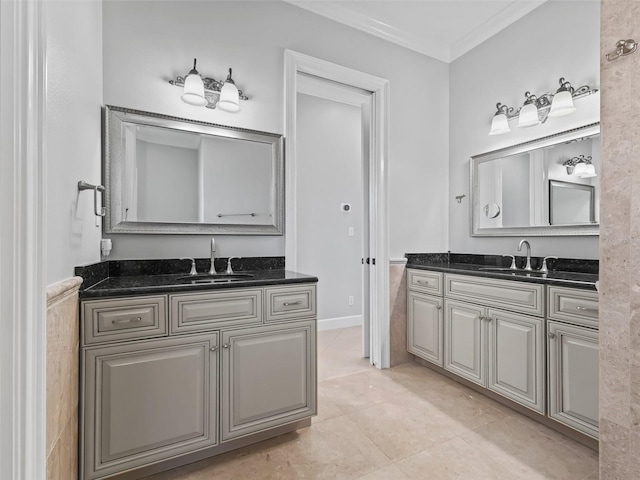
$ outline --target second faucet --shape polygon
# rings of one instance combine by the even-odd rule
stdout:
[[[524,268],[525,271],[531,271],[533,270],[531,266],[531,247],[529,243],[526,239],[522,239],[519,244],[518,251],[521,251],[523,245],[526,245],[527,251],[526,265]]]

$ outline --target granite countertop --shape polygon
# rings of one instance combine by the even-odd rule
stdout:
[[[491,278],[504,279],[569,287],[596,290],[596,284],[598,280],[597,261],[589,260],[565,259],[549,260],[549,273],[543,274],[536,271],[528,272],[521,269],[514,271],[502,271],[490,270],[494,268],[509,268],[510,259],[501,256],[485,255],[437,254],[407,254],[407,268],[427,270]],[[541,259],[534,258],[531,265],[537,270],[541,264]],[[524,259],[519,257],[516,264],[521,268]]]
[[[234,262],[234,272],[239,278],[225,278],[224,271],[225,259],[216,259],[216,270],[220,272],[220,276],[209,276],[201,273],[197,276],[189,276],[189,263],[178,259],[156,260],[129,260],[100,262],[89,266],[76,267],[76,275],[83,278],[83,284],[79,293],[80,298],[92,298],[122,296],[131,296],[143,294],[182,293],[197,291],[303,283],[314,283],[318,281],[317,277],[291,271],[284,270],[284,257],[258,257],[239,259]],[[209,264],[209,259],[196,259],[198,272],[207,272]]]

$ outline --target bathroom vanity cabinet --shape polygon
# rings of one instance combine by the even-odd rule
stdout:
[[[407,273],[408,298],[407,321],[407,350],[416,356],[538,413],[595,438],[598,438],[598,370],[597,293],[586,289],[560,287],[538,283],[415,269],[408,268]]]
[[[82,346],[81,359],[81,478],[87,480],[115,477],[138,478],[137,473],[148,474],[144,467],[154,466],[157,471],[188,462],[188,456],[195,453],[201,458],[224,452],[301,426],[300,421],[316,415],[316,284],[244,288],[99,299],[84,299],[81,303]]]

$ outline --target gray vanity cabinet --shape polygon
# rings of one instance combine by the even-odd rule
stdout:
[[[548,347],[549,417],[595,438],[599,437],[599,398],[598,393],[599,371],[598,295],[595,291],[554,287],[550,287],[548,331]]]
[[[82,401],[84,418],[81,432],[84,454],[81,458],[81,469],[85,479],[100,478],[202,448],[217,445],[218,333],[208,333],[170,338],[123,343],[83,349],[84,392]]]
[[[299,321],[290,323],[232,330],[222,332],[221,411],[221,433],[223,441],[308,417],[316,414],[316,394],[315,321]]]
[[[543,312],[544,302],[544,287],[540,285],[485,278],[446,274],[445,279],[445,322],[444,345],[445,362],[444,368],[464,378],[496,392],[522,405],[544,414],[545,405],[545,345]]]

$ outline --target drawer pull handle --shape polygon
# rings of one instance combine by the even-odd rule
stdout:
[[[293,302],[284,302],[283,305],[286,306],[291,306],[298,305],[302,304],[302,301],[300,300]]]
[[[428,281],[420,280],[416,280],[416,283],[422,285],[429,285],[429,282]]]
[[[579,305],[575,307],[577,310],[587,312],[596,312],[596,313],[600,310],[597,308],[587,307]]]
[[[117,325],[125,324],[130,323],[138,323],[142,321],[142,317],[133,317],[135,318],[125,319],[117,319],[112,321],[112,324]]]

